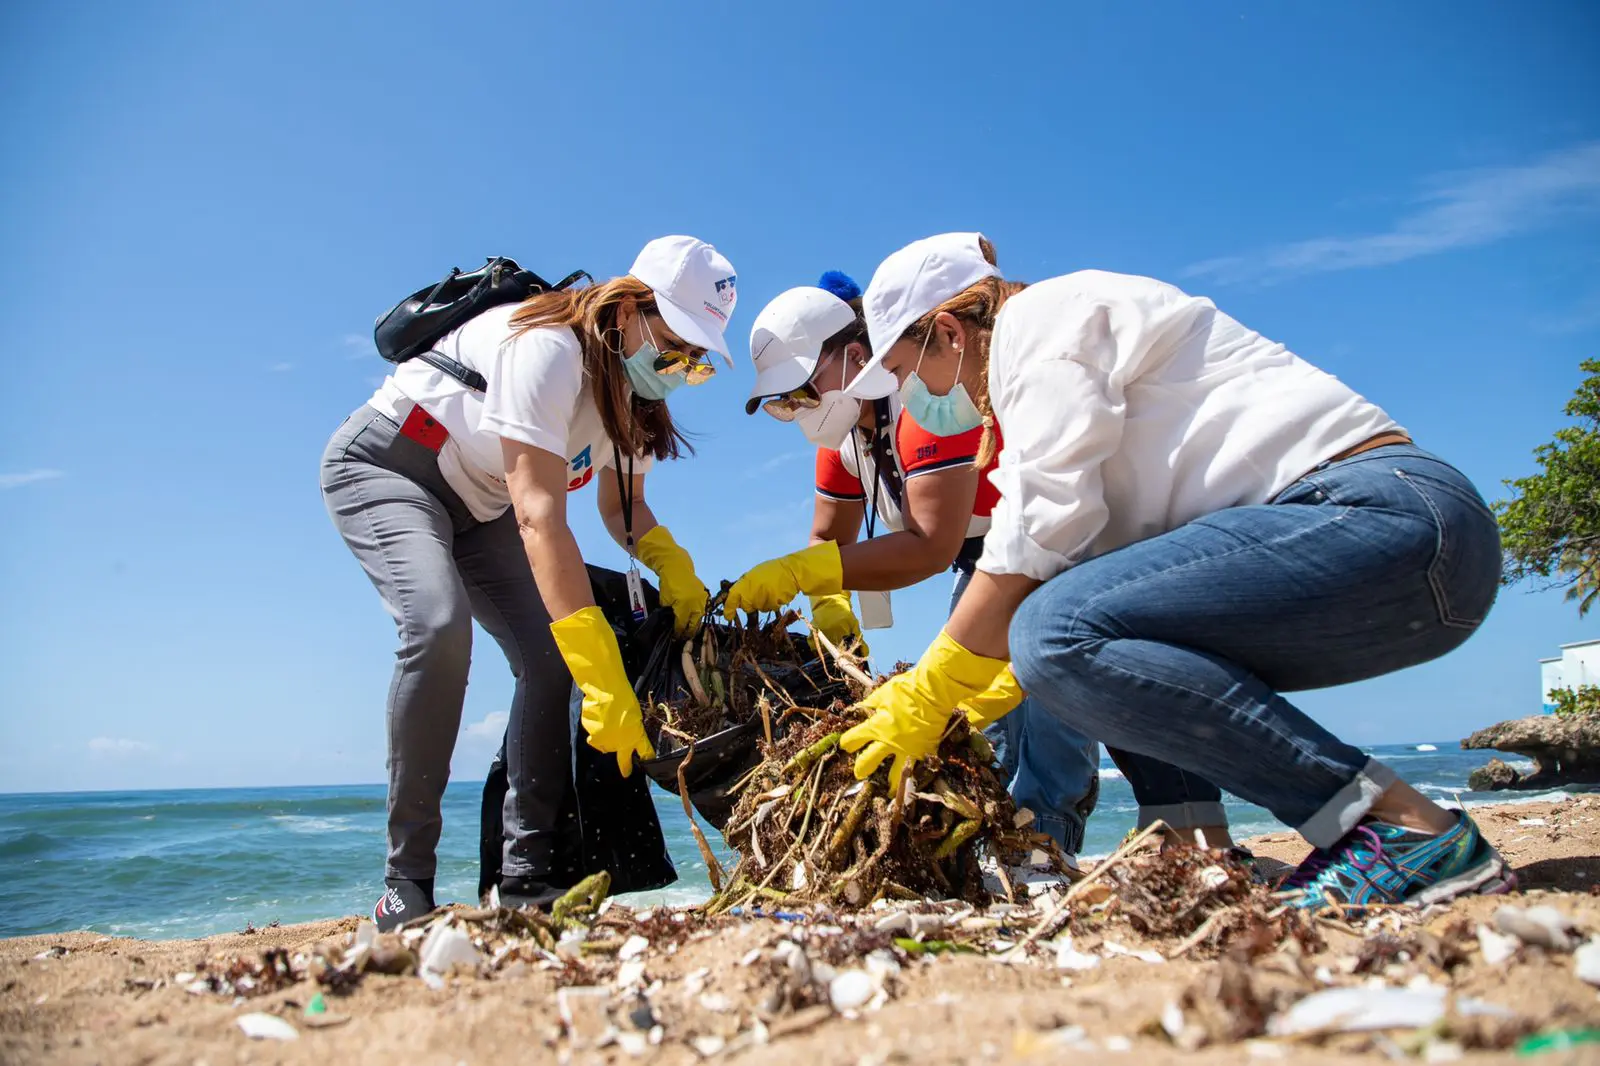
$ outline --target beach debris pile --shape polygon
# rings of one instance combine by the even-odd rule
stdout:
[[[1039,862],[1065,873],[1064,864],[1049,837],[1032,829],[1032,813],[1017,810],[993,765],[993,748],[959,715],[953,716],[937,755],[908,769],[897,793],[891,791],[887,763],[866,780],[856,780],[852,756],[838,747],[843,733],[861,720],[861,711],[837,706],[818,709],[795,705],[784,709],[787,731],[762,747],[762,761],[737,788],[739,799],[723,835],[740,859],[708,909],[713,913],[741,906],[822,903],[841,910],[857,910],[879,900],[957,899],[982,905],[997,896],[985,882],[979,858],[991,858],[1001,898],[1016,898],[1006,869]]]
[[[191,992],[233,996],[258,1008],[239,1028],[254,1039],[285,1040],[352,1019],[323,1007],[364,982],[423,981],[435,989],[486,981],[538,981],[555,1002],[555,1018],[539,1035],[553,1052],[611,1048],[629,1058],[647,1058],[674,1046],[706,1059],[730,1055],[843,1019],[872,1016],[911,996],[925,967],[1011,968],[1033,980],[1046,1026],[1015,1030],[1013,1051],[1129,1051],[1155,1040],[1183,1050],[1242,1045],[1254,1056],[1279,1057],[1299,1043],[1441,1062],[1477,1049],[1557,1046],[1592,1035],[1593,991],[1600,986],[1600,933],[1544,900],[1473,900],[1420,909],[1376,906],[1359,912],[1311,914],[1291,908],[1233,852],[1158,848],[1160,824],[1139,834],[1075,881],[1058,878],[1012,900],[899,900],[885,894],[856,908],[815,902],[757,909],[634,907],[606,898],[607,877],[590,878],[549,913],[454,907],[383,935],[369,923],[300,951],[273,948],[249,959],[218,957],[173,982]],[[1093,1020],[1043,1010],[1057,986],[1093,989],[1130,967],[1141,968],[1142,1006]],[[1563,974],[1591,985],[1589,999],[1538,1014],[1527,1001],[1499,1002],[1513,974]]]
[[[760,722],[766,737],[782,731],[781,709],[799,704],[822,708],[851,701],[863,693],[861,686],[852,687],[845,674],[824,664],[809,636],[789,629],[801,616],[790,610],[769,616],[749,615],[743,625],[728,624],[709,610],[703,625],[690,640],[668,642],[657,659],[646,667],[640,706],[659,757],[669,756],[726,729]]]

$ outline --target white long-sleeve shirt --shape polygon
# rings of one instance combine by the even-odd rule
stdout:
[[[990,478],[1001,494],[978,566],[986,572],[1049,579],[1077,562],[1162,533],[1224,508],[1264,503],[1311,469],[1341,451],[1398,426],[1387,414],[1333,377],[1217,310],[1213,303],[1151,278],[1083,270],[1035,284],[1010,299],[999,314],[991,344],[988,388],[1005,444]]]

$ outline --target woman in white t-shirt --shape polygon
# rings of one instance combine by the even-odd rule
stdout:
[[[872,715],[841,740],[863,777],[892,756],[892,776],[935,749],[953,708],[980,697],[1016,703],[1025,688],[1031,704],[1126,752],[1179,767],[1263,807],[1299,831],[1317,850],[1282,884],[1303,908],[1432,901],[1466,893],[1507,891],[1515,877],[1465,813],[1446,811],[1294,707],[1280,694],[1377,676],[1441,656],[1462,644],[1484,619],[1497,593],[1501,558],[1495,520],[1466,476],[1415,445],[1393,419],[1334,378],[1194,296],[1149,278],[1087,270],[1027,286],[1001,279],[988,241],[968,232],[919,240],[883,261],[863,297],[874,359],[898,378],[907,412],[926,428],[947,433],[985,426],[980,465],[994,452],[993,423],[1006,431],[992,479],[1001,493],[975,574],[943,631],[916,667],[879,688],[863,704]]]
[[[595,605],[582,555],[566,520],[567,495],[594,481],[603,520],[615,540],[653,570],[682,633],[698,625],[709,597],[689,558],[645,502],[645,474],[653,460],[678,457],[687,447],[664,401],[675,388],[713,375],[709,352],[727,353],[724,331],[736,301],[734,267],[710,245],[690,237],[665,237],[648,243],[627,275],[588,288],[548,293],[483,312],[440,340],[432,350],[483,377],[481,393],[423,359],[404,362],[332,438],[322,461],[322,492],[335,525],[374,583],[399,630],[400,645],[388,699],[389,774],[387,887],[373,914],[380,928],[392,928],[434,908],[433,887],[441,805],[465,694],[474,618],[501,644],[517,682],[506,731],[507,776],[500,897],[506,906],[541,905],[556,897],[557,816],[570,785],[569,696],[574,681],[584,694],[581,721],[591,747],[615,755],[622,775],[653,754],[613,631]]]

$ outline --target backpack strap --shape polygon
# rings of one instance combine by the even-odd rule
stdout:
[[[487,392],[487,380],[482,374],[467,367],[463,364],[432,350],[418,354],[416,357],[457,380],[470,389],[477,392]]]

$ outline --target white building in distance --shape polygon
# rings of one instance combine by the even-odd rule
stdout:
[[[1554,689],[1567,688],[1575,690],[1582,685],[1600,685],[1600,639],[1561,645],[1562,656],[1540,660],[1543,713],[1554,713],[1555,706],[1550,694]]]

